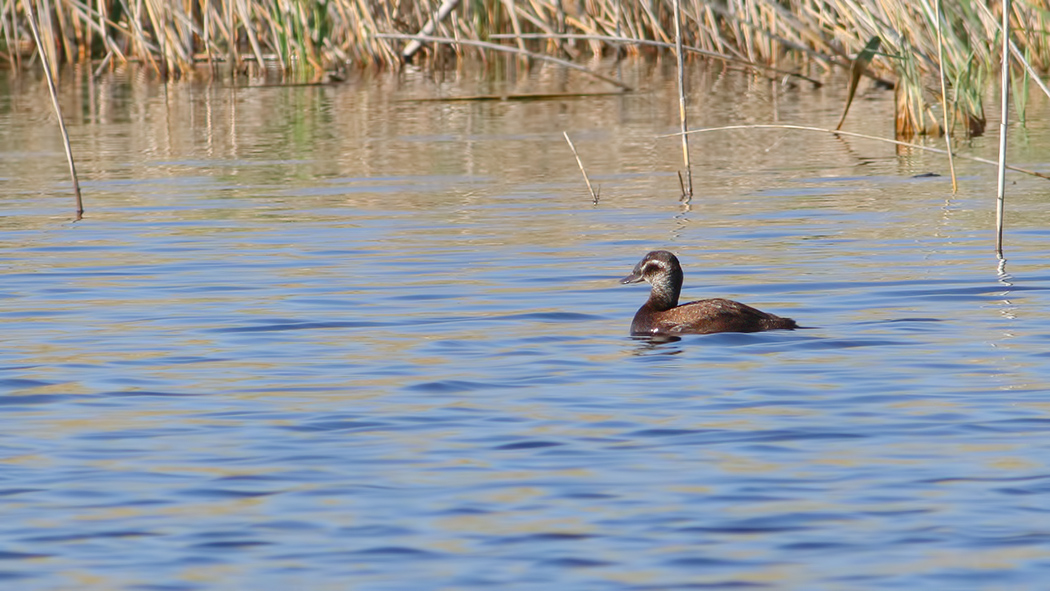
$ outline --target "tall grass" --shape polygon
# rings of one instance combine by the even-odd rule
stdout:
[[[654,53],[653,43],[671,45],[675,40],[673,0],[463,0],[452,6],[437,0],[0,0],[0,64],[21,70],[32,64],[34,49],[24,2],[37,1],[45,51],[58,63],[92,61],[108,65],[139,61],[164,77],[193,73],[201,63],[235,65],[233,71],[265,65],[290,73],[313,74],[350,67],[399,64],[406,41],[389,35],[415,35],[431,20],[430,36],[478,41],[498,41],[518,48],[578,59],[588,53]],[[941,133],[939,70],[941,52],[948,86],[948,124],[970,134],[984,133],[985,121],[983,93],[996,68],[1002,4],[975,0],[946,0],[938,17],[935,0],[681,0],[683,44],[702,51],[704,56],[819,75],[850,67],[852,57],[873,36],[881,38],[883,51],[870,62],[866,75],[897,85],[899,135]],[[1050,64],[1050,0],[1014,0],[1010,16],[1015,46],[1014,68],[1046,72]],[[425,45],[417,59],[428,65],[487,50],[482,46]],[[433,18],[441,6],[446,18]],[[938,47],[938,28],[944,44]]]

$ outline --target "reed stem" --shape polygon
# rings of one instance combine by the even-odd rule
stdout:
[[[456,7],[459,3],[459,0],[444,0],[437,13],[428,20],[419,32],[419,35],[427,36],[433,33],[439,23],[445,19]],[[413,40],[406,46],[402,52],[402,59],[407,62],[411,61],[414,56],[422,47],[422,41],[417,40]]]
[[[51,64],[42,44],[32,0],[23,0],[23,4],[27,12],[29,22],[43,68],[53,106],[56,113],[70,171],[74,192],[76,211],[76,220],[80,220],[84,212],[82,197],[68,133],[65,125],[57,95],[57,89],[52,74]]]
[[[1010,0],[1003,0],[1002,9],[1002,52],[1001,75],[1001,110],[997,193],[996,210],[996,254],[999,259],[1003,259],[1003,234],[1005,203],[1005,180],[1007,137],[1009,110],[1009,59],[1010,55],[1009,40],[1009,32]]]
[[[679,104],[683,158],[687,182],[681,200],[686,203],[690,202],[693,196],[693,186],[689,151],[685,88],[684,58],[682,48],[682,33],[680,13],[680,0],[674,0],[675,47],[677,64]]]
[[[599,196],[592,187],[591,183],[580,158],[572,142],[567,133],[563,131],[563,134],[569,146],[575,157],[584,179],[589,192],[595,205],[599,204]]]
[[[938,62],[941,93],[942,116],[943,118],[944,132],[952,185],[952,195],[957,194],[958,189],[957,178],[954,165],[954,159],[952,151],[951,128],[949,124],[949,112],[947,106],[947,97],[946,82],[944,68],[944,48],[941,19],[943,0],[937,0],[936,26],[938,41]]]

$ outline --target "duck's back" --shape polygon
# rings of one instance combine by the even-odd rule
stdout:
[[[794,329],[798,327],[794,320],[763,312],[750,306],[731,300],[717,298],[690,302],[676,307],[661,311],[651,309],[648,303],[639,310],[634,319],[631,330],[633,334],[650,334],[654,333],[675,334],[706,334],[724,332],[756,332],[779,329]]]

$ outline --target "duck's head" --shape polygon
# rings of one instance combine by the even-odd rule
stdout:
[[[636,283],[646,281],[652,285],[652,291],[650,297],[650,302],[659,302],[660,307],[673,307],[677,304],[683,280],[683,274],[681,266],[675,255],[667,251],[660,250],[650,252],[635,266],[631,274],[620,280],[622,284]]]

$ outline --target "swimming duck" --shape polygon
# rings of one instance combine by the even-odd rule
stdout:
[[[648,301],[637,311],[631,326],[631,335],[702,334],[725,332],[755,332],[778,329],[794,329],[798,327],[794,320],[767,313],[735,301],[724,299],[706,299],[678,305],[683,279],[683,272],[677,257],[668,251],[651,251],[634,268],[631,274],[621,280],[622,285],[646,281],[653,286]]]

